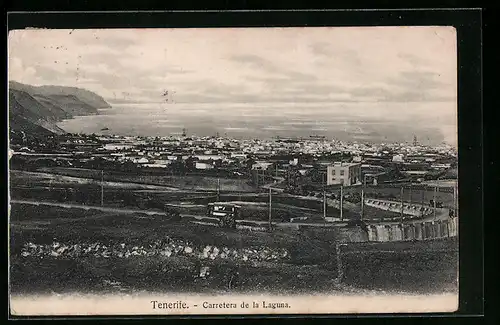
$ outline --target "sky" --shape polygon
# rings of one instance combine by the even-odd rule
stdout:
[[[135,109],[169,103],[169,111],[196,118],[204,114],[211,119],[207,123],[223,121],[224,130],[250,129],[249,124],[261,123],[261,130],[293,131],[298,128],[322,131],[347,125],[350,133],[360,136],[381,133],[405,135],[405,139],[413,138],[413,134],[456,145],[457,79],[456,34],[452,27],[317,27],[306,28],[150,29],[66,30],[18,30],[9,32],[9,80],[35,85],[47,84],[79,87],[91,90],[102,96],[112,105],[136,104]]]

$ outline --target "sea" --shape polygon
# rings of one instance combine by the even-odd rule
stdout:
[[[440,144],[447,139],[456,137],[456,125],[452,119],[445,120],[441,119],[433,124],[437,120],[426,114],[420,119],[413,115],[397,114],[388,114],[385,110],[375,112],[368,107],[331,107],[327,105],[296,105],[272,103],[268,104],[223,104],[203,103],[197,104],[133,103],[114,105],[110,108],[99,110],[98,115],[84,116],[77,116],[72,119],[62,121],[57,125],[64,130],[72,133],[133,135],[142,136],[167,136],[181,134],[185,128],[188,135],[205,136],[219,135],[239,139],[251,138],[264,139],[276,137],[306,137],[316,135],[338,140],[381,143],[388,142],[412,142],[415,135],[424,144]]]

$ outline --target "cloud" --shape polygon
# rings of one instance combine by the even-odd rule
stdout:
[[[340,61],[344,64],[346,64],[353,68],[359,68],[364,64],[360,58],[358,53],[354,50],[348,48],[344,48],[340,50],[336,49],[334,44],[323,42],[314,43],[310,46],[313,53],[320,57],[320,59],[325,59],[329,60],[329,61],[321,61],[320,64],[327,65],[330,60],[337,60]]]
[[[35,76],[37,72],[34,67],[28,66],[28,67],[24,65],[22,59],[18,58],[19,57],[9,58],[9,64],[8,68],[9,78],[10,80],[21,79],[30,79],[35,78]]]
[[[309,73],[299,72],[295,71],[291,69],[282,68],[276,63],[262,57],[256,55],[246,54],[242,54],[238,55],[234,55],[230,57],[230,60],[242,64],[246,64],[255,69],[258,69],[265,73],[286,77],[295,81],[299,80],[304,81],[309,81],[318,79],[315,75]]]
[[[423,67],[427,67],[432,65],[432,61],[418,56],[410,53],[399,53],[398,56],[400,58],[407,61],[413,65],[413,67],[421,68]]]

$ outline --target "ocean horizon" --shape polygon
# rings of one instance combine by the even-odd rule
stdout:
[[[189,104],[145,103],[134,103],[132,104],[112,104],[111,108],[99,109],[98,115],[79,116],[59,122],[58,126],[69,133],[86,133],[143,136],[166,136],[180,134],[185,128],[188,135],[207,136],[221,135],[239,139],[250,138],[263,139],[277,137],[306,137],[317,135],[339,140],[380,143],[385,142],[412,142],[415,135],[420,143],[426,145],[438,145],[444,142],[454,146],[453,137],[456,137],[456,127],[452,121],[434,121],[431,114],[417,123],[407,114],[380,115],[370,114],[369,108],[362,109],[366,103],[352,104],[347,109],[346,104],[336,107],[326,104],[307,104],[269,103],[256,105],[255,103],[216,104],[210,103]],[[445,122],[440,124],[435,122]]]

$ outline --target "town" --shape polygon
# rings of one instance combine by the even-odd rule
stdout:
[[[220,176],[247,179],[256,187],[278,180],[282,180],[278,186],[285,190],[302,192],[306,189],[318,190],[328,186],[336,187],[341,184],[347,186],[371,185],[407,182],[420,183],[431,183],[440,180],[441,184],[457,179],[457,153],[455,148],[447,145],[432,147],[419,144],[416,137],[412,143],[395,143],[381,144],[347,143],[314,136],[307,138],[279,138],[267,140],[239,140],[216,136],[211,137],[181,136],[157,137],[140,137],[109,135],[64,134],[49,136],[45,142],[34,141],[30,142],[14,136],[11,141],[11,149],[13,156],[10,162],[12,169],[51,167],[82,168],[156,174],[177,175]]]

